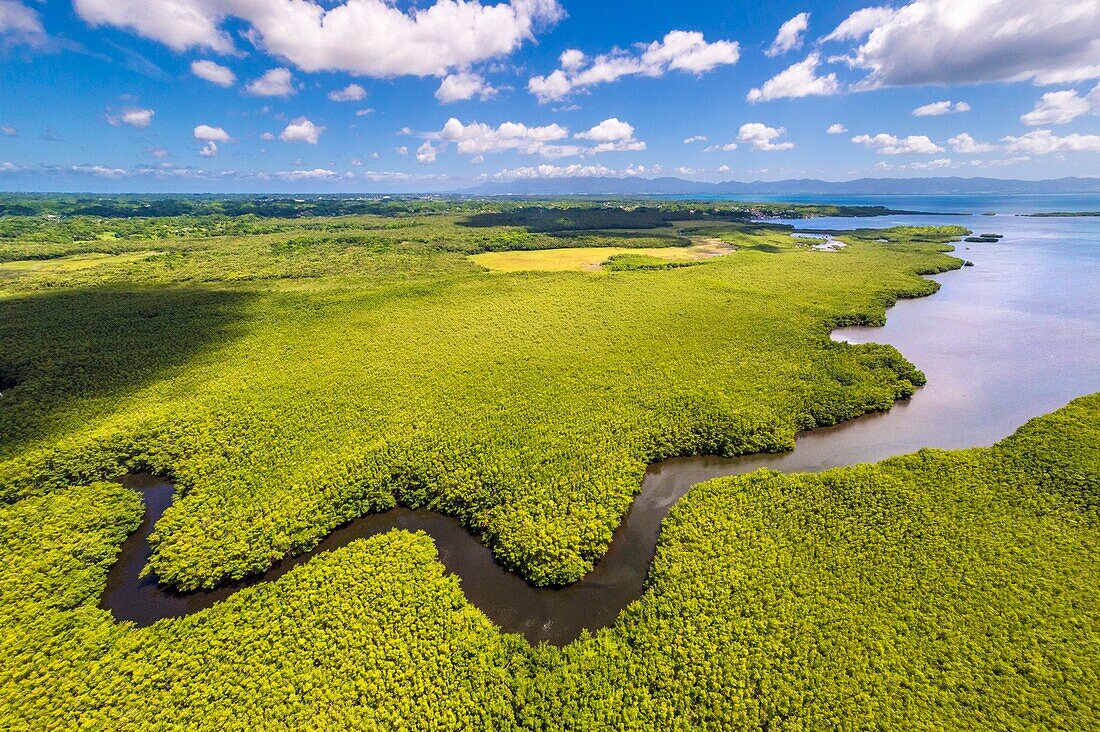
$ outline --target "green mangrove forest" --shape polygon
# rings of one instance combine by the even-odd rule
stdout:
[[[990,448],[920,452],[879,463],[798,476],[762,471],[696,485],[674,506],[662,530],[644,594],[607,627],[559,648],[503,632],[469,601],[425,534],[397,530],[351,543],[200,611],[139,628],[98,607],[109,568],[144,514],[141,495],[110,480],[137,470],[172,477],[179,489],[150,536],[149,576],[178,591],[208,588],[262,572],[282,558],[306,552],[350,520],[399,505],[452,515],[489,548],[498,562],[536,586],[565,586],[586,576],[608,549],[652,462],[683,455],[789,451],[798,432],[889,409],[924,383],[924,375],[890,345],[834,343],[829,332],[838,325],[881,324],[893,302],[937,291],[926,275],[960,268],[952,246],[971,232],[956,226],[858,230],[836,235],[846,246],[825,252],[762,218],[881,214],[885,209],[678,201],[538,201],[423,198],[297,199],[0,196],[0,727],[12,730],[70,729],[567,730],[598,729],[1091,729],[1100,722],[1100,395],[1083,397]],[[475,259],[486,252],[601,249],[617,252],[584,271],[490,271]],[[681,259],[618,252],[622,249],[694,250],[703,245],[721,254]]]

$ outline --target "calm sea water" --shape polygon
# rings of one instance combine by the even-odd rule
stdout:
[[[1073,196],[967,197],[917,197],[887,203],[929,211],[966,211],[968,216],[892,216],[872,219],[820,218],[795,225],[837,229],[956,223],[979,233],[1004,234],[1001,243],[958,243],[956,255],[974,262],[975,266],[935,277],[943,287],[934,297],[902,302],[890,311],[885,328],[852,328],[838,331],[837,336],[852,342],[881,342],[893,344],[928,375],[929,383],[908,403],[863,429],[868,442],[884,444],[866,458],[879,459],[919,440],[927,446],[950,448],[993,444],[1030,418],[1054,410],[1076,396],[1100,390],[1100,217],[1038,218],[1016,215],[1039,210],[1100,210],[1100,197]],[[995,216],[974,214],[995,210]]]

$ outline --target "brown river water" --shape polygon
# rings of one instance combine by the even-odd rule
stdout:
[[[466,597],[505,631],[523,634],[530,641],[564,645],[585,629],[594,630],[612,624],[622,609],[642,595],[663,520],[671,508],[693,485],[706,480],[766,468],[787,472],[811,472],[882,459],[926,447],[951,448],[991,445],[1031,418],[1055,410],[1076,396],[1100,390],[1100,306],[1097,299],[1100,221],[1032,219],[1002,216],[956,222],[1006,234],[1001,244],[959,244],[957,253],[977,266],[936,276],[943,286],[934,297],[900,301],[890,312],[885,328],[839,328],[832,337],[854,343],[883,342],[894,345],[928,375],[928,385],[888,412],[868,415],[837,426],[802,433],[792,453],[724,458],[706,456],[672,459],[649,466],[641,489],[606,554],[583,580],[566,588],[536,588],[495,562],[491,552],[456,520],[430,511],[402,508],[362,517],[333,532],[311,552],[284,560],[261,576],[210,591],[178,594],[138,575],[151,554],[147,537],[174,494],[172,483],[146,474],[128,475],[121,482],[144,493],[147,514],[140,528],[124,543],[100,604],[120,619],[143,625],[207,608],[246,586],[275,579],[320,552],[335,550],[355,540],[397,529],[427,532],[434,540],[447,571],[459,577]],[[822,220],[811,222],[814,228],[944,222],[910,216],[868,220]],[[843,253],[821,252],[819,256],[839,256]]]

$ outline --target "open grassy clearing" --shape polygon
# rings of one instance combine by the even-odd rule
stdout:
[[[569,271],[600,271],[602,265],[615,256],[629,254],[673,262],[696,262],[730,253],[734,248],[717,243],[673,248],[621,248],[617,247],[597,248],[575,248],[531,251],[489,252],[472,256],[473,262],[492,271],[503,272],[538,271],[554,272]]]
[[[0,278],[11,278],[32,273],[67,273],[109,265],[129,263],[143,260],[161,254],[155,251],[115,254],[93,253],[38,260],[19,260],[0,263]]]

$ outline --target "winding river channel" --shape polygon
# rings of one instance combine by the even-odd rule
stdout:
[[[530,642],[569,643],[583,630],[610,626],[623,608],[642,594],[662,523],[669,510],[695,483],[765,468],[788,472],[816,471],[882,459],[926,447],[951,448],[991,445],[1029,419],[1056,409],[1074,397],[1100,390],[1100,300],[1097,296],[1100,255],[1100,218],[1026,218],[1005,211],[995,216],[972,216],[946,221],[941,217],[902,216],[873,219],[821,219],[798,223],[807,228],[839,230],[872,226],[959,223],[977,231],[1005,234],[1001,243],[959,243],[957,254],[976,266],[934,277],[944,285],[936,296],[897,303],[883,328],[845,328],[834,331],[834,338],[856,343],[873,341],[893,344],[928,375],[928,385],[890,411],[802,434],[793,453],[726,458],[710,457],[676,458],[650,466],[640,491],[605,556],[584,580],[563,589],[538,589],[496,564],[490,551],[454,519],[432,512],[402,508],[365,516],[333,532],[312,552],[283,560],[262,576],[209,591],[179,594],[158,586],[154,578],[138,577],[150,554],[148,534],[173,497],[173,485],[145,473],[125,476],[123,483],[144,493],[147,511],[141,527],[126,541],[111,571],[101,605],[120,619],[143,625],[207,608],[244,587],[276,578],[321,552],[334,550],[354,540],[397,529],[430,533],[447,570],[459,577],[466,597],[504,630],[523,634]],[[822,252],[818,256],[843,256],[842,252]]]

